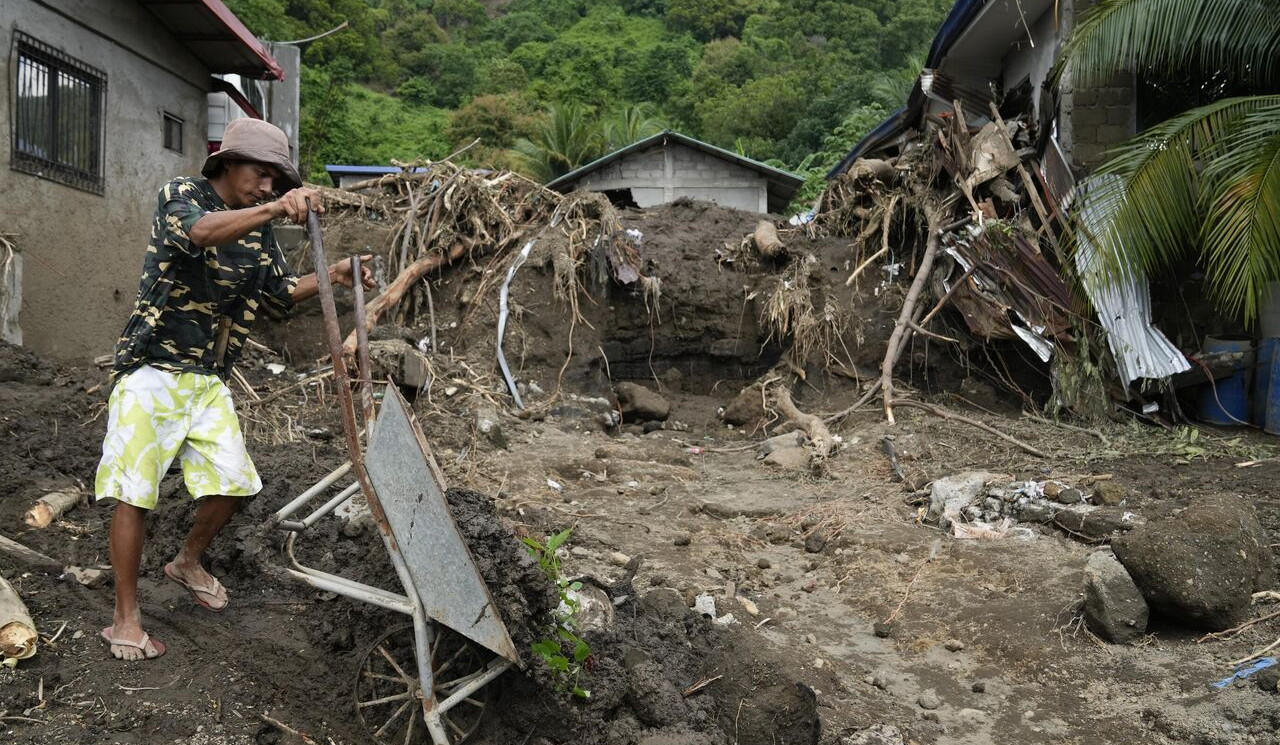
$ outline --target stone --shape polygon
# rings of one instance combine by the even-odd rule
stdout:
[[[757,560],[756,564],[758,568],[763,569],[768,569],[772,566],[770,561],[767,557],[762,557]]]
[[[110,572],[95,568],[84,568],[72,565],[65,568],[65,572],[73,577],[77,582],[86,587],[91,588],[98,588],[106,585],[113,578]]]
[[[705,594],[696,595],[693,605],[694,610],[701,614],[714,618],[717,616],[717,612],[715,600],[712,596]]]
[[[754,617],[759,615],[760,611],[755,603],[749,599],[744,597],[740,597],[736,600],[747,614]]]
[[[791,448],[802,448],[804,444],[805,438],[803,433],[799,431],[793,432],[769,438],[760,443],[758,447],[758,453],[762,456],[767,456],[776,451]]]
[[[670,416],[671,404],[662,395],[636,383],[628,382],[620,382],[613,387],[620,403],[624,422],[664,421]]]
[[[1084,501],[1084,497],[1080,490],[1073,488],[1067,488],[1062,490],[1054,497],[1056,502],[1066,505],[1077,504]]]
[[[804,548],[807,553],[821,553],[827,545],[829,539],[826,531],[819,529],[810,534],[805,540]]]
[[[1049,480],[1042,483],[1042,487],[1044,496],[1049,499],[1056,499],[1062,491],[1069,487],[1057,481]]]
[[[903,745],[906,741],[902,732],[896,726],[884,724],[878,724],[840,739],[839,745]]]
[[[614,551],[609,554],[608,559],[611,564],[621,567],[626,566],[631,561],[631,557],[621,552]]]
[[[962,651],[965,647],[964,643],[956,639],[949,639],[944,642],[944,647],[947,651],[954,652]]]
[[[1261,690],[1274,693],[1280,691],[1280,666],[1272,666],[1257,673],[1255,678],[1256,684]]]
[[[1147,603],[1123,565],[1111,553],[1103,551],[1092,554],[1087,561],[1084,574],[1084,612],[1086,621],[1091,629],[1101,637],[1114,643],[1127,643],[1145,634],[1149,612]]]
[[[629,647],[624,651],[623,660],[623,664],[625,668],[630,669],[637,667],[639,665],[649,661],[651,657],[649,653],[639,648]]]
[[[787,471],[796,471],[807,470],[810,465],[810,455],[804,448],[786,448],[773,451],[762,460],[766,464]]]
[[[763,405],[763,398],[759,385],[753,385],[742,390],[723,410],[720,415],[722,420],[731,426],[748,426],[764,420],[767,415]]]
[[[821,658],[815,658],[812,664],[815,669],[821,670],[825,665],[825,661]]]
[[[1236,625],[1250,616],[1252,592],[1267,589],[1274,581],[1272,555],[1254,507],[1242,498],[1234,495],[1216,495],[1196,499],[1181,513],[1151,522],[1115,539],[1113,549],[1152,609],[1178,622],[1210,630],[1222,630]]]
[[[500,422],[497,410],[492,407],[481,407],[476,412],[475,417],[476,431],[495,445],[503,449],[508,449],[508,441]]]
[[[870,684],[882,690],[887,690],[889,686],[889,681],[884,675],[875,675],[871,677]]]
[[[814,579],[808,579],[802,582],[800,589],[807,593],[812,593],[816,591],[817,587],[817,581]]]
[[[1109,506],[1120,506],[1125,502],[1128,496],[1126,489],[1119,484],[1113,481],[1101,481],[1096,484],[1093,496],[1093,501],[1097,504]]]
[[[892,632],[892,624],[884,622],[877,622],[873,624],[873,632],[876,637],[881,638],[889,638]]]
[[[981,694],[986,692],[986,685],[984,681],[975,681],[970,688],[972,692]]]
[[[973,708],[962,708],[956,713],[960,718],[973,720],[982,719],[986,716],[985,712],[979,709]]]
[[[787,607],[782,607],[777,612],[777,617],[781,620],[791,620],[796,618],[798,614],[794,609]]]
[[[922,709],[929,710],[937,710],[941,705],[941,700],[933,690],[927,690],[921,694],[917,699],[917,703]]]
[[[1093,506],[1082,504],[1076,504],[1058,511],[1053,521],[1057,526],[1069,530],[1074,537],[1092,541],[1099,541],[1111,538],[1114,534],[1131,530],[1146,522],[1142,517],[1122,507]]]
[[[951,515],[959,515],[963,509],[979,499],[985,491],[987,483],[1002,478],[998,473],[970,471],[935,480],[931,488],[929,504],[924,520],[927,524],[945,528],[951,523]]]
[[[642,427],[644,434],[650,434],[655,432],[662,431],[665,427],[665,423],[661,421],[652,420],[648,421],[645,421]]]
[[[689,546],[691,543],[692,537],[690,533],[678,533],[673,539],[673,545],[678,546]]]

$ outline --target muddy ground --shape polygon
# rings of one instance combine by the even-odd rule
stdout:
[[[1232,430],[1170,430],[1134,422],[1106,424],[1094,435],[1024,419],[1009,397],[935,348],[911,379],[936,400],[1034,445],[1050,457],[1036,457],[966,425],[903,409],[892,427],[874,410],[856,414],[838,428],[844,444],[821,475],[766,465],[751,446],[761,435],[726,426],[717,414],[758,371],[751,359],[770,343],[747,298],[770,270],[742,273],[692,249],[734,243],[752,224],[748,215],[684,204],[696,245],[665,216],[647,216],[652,274],[664,276],[667,315],[651,322],[639,295],[624,291],[586,313],[591,326],[577,328],[575,363],[562,372],[568,342],[564,311],[545,295],[548,267],[535,261],[515,296],[523,309],[518,378],[550,392],[561,378],[564,396],[529,419],[512,416],[468,330],[466,305],[442,300],[440,327],[460,321],[432,361],[442,374],[414,405],[450,487],[468,487],[501,515],[500,535],[539,537],[572,526],[564,574],[592,578],[617,600],[612,629],[586,634],[595,656],[581,683],[594,694],[585,704],[547,687],[544,672],[511,673],[494,688],[478,743],[1279,743],[1280,699],[1245,682],[1217,692],[1207,684],[1226,675],[1226,663],[1274,640],[1278,623],[1261,624],[1230,640],[1197,643],[1200,634],[1159,618],[1137,645],[1107,645],[1084,628],[1080,613],[1082,567],[1099,543],[1038,524],[996,541],[959,540],[917,522],[929,480],[982,469],[1021,479],[1056,478],[1087,491],[1111,483],[1125,510],[1146,518],[1169,514],[1201,494],[1239,494],[1256,504],[1274,550],[1280,539],[1280,465],[1237,468],[1239,462],[1274,453],[1274,438]],[[170,647],[163,659],[129,666],[111,659],[97,633],[111,620],[112,591],[0,561],[0,569],[22,594],[45,639],[36,657],[0,671],[0,733],[16,743],[267,743],[299,741],[268,718],[323,744],[370,742],[352,702],[357,671],[371,644],[403,618],[292,582],[280,536],[260,529],[271,513],[344,459],[332,392],[322,381],[258,406],[235,387],[265,488],[239,512],[208,554],[210,568],[231,588],[231,606],[221,615],[204,611],[159,571],[178,546],[194,511],[176,474],[169,475],[149,527],[141,590],[148,630]],[[72,565],[106,565],[109,505],[82,505],[46,530],[25,530],[20,517],[32,500],[51,489],[90,488],[105,424],[105,372],[88,367],[57,367],[5,346],[0,358],[0,532]],[[394,590],[396,577],[367,518],[324,520],[297,542],[298,558],[315,567]],[[608,397],[607,379],[641,378],[673,403],[666,429],[602,428],[594,397]],[[317,348],[302,335],[307,316],[261,334],[268,347],[290,339],[289,371],[272,376],[267,355],[246,361],[245,372],[262,397],[309,370]],[[818,374],[794,390],[806,411],[835,411],[854,395],[854,381]],[[834,241],[813,247],[837,284],[845,271]],[[870,345],[883,312],[869,310],[847,340]],[[479,436],[475,411],[495,407],[500,435]],[[881,447],[891,435],[907,478],[896,483]],[[724,626],[690,609],[700,594],[712,596]],[[450,275],[455,298],[485,270]],[[536,583],[517,550],[508,564]],[[887,637],[872,627],[892,616]]]

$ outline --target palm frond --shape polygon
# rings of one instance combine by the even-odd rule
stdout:
[[[1100,0],[1083,18],[1064,47],[1059,74],[1066,72],[1077,86],[1102,83],[1116,73],[1140,68],[1180,76],[1191,70],[1206,74],[1224,72],[1235,78],[1267,84],[1280,81],[1280,0]]]
[[[1110,160],[1098,170],[1099,175],[1117,175],[1121,179],[1108,189],[1121,189],[1122,195],[1106,236],[1098,236],[1103,254],[1143,271],[1150,271],[1169,265],[1197,246],[1203,221],[1200,164],[1212,159],[1221,153],[1232,127],[1245,115],[1263,105],[1263,101],[1255,97],[1227,99],[1187,111],[1152,128],[1112,151]],[[1124,268],[1116,265],[1113,270],[1124,277]]]
[[[1256,319],[1269,283],[1280,280],[1280,99],[1242,117],[1227,139],[1221,155],[1207,164],[1203,174],[1206,217],[1202,234],[1203,256],[1210,298],[1223,310],[1250,323]]]

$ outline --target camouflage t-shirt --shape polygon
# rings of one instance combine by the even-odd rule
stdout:
[[[261,305],[282,314],[291,309],[297,280],[287,266],[268,223],[231,244],[203,247],[192,244],[188,233],[206,213],[229,209],[206,179],[181,177],[171,181],[160,190],[135,309],[116,347],[113,378],[144,364],[175,372],[204,372],[227,376],[238,357]]]

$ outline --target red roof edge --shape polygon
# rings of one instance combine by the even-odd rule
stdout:
[[[239,89],[228,81],[220,78],[213,78],[211,81],[213,90],[227,94],[245,114],[256,119],[263,119],[265,118]]]
[[[284,80],[285,76],[284,72],[277,61],[267,52],[265,46],[221,0],[201,0],[202,4],[211,12],[252,52],[256,55],[263,64],[265,73],[261,79]]]

